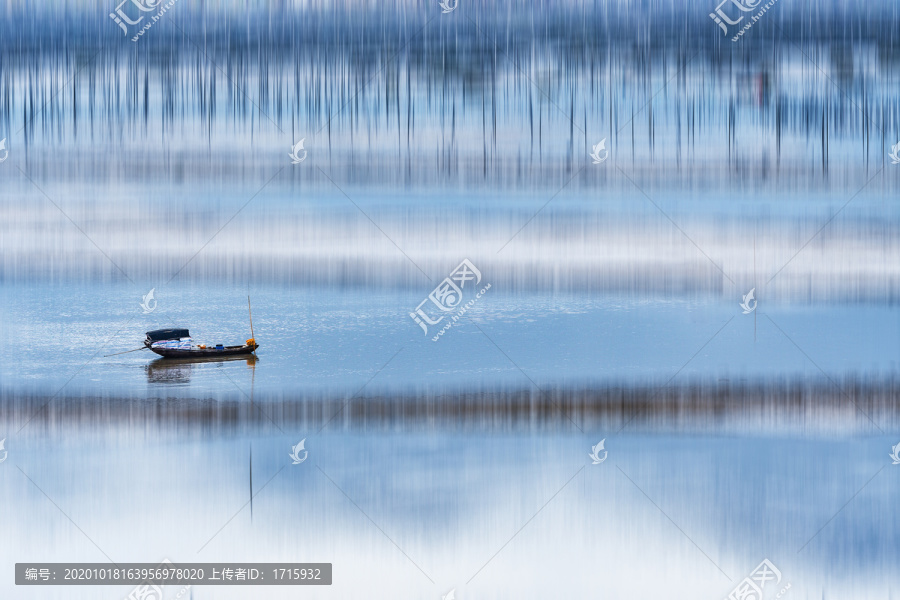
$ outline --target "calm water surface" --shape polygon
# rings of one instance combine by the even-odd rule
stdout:
[[[723,597],[766,556],[779,567],[795,598],[819,597],[840,591],[858,598],[886,598],[899,582],[893,552],[900,543],[900,527],[893,501],[900,489],[884,450],[892,440],[882,437],[796,440],[770,437],[758,432],[736,437],[627,434],[608,444],[608,460],[593,466],[586,451],[599,435],[517,433],[473,436],[431,431],[424,435],[396,430],[389,434],[337,431],[307,437],[308,461],[294,466],[286,454],[302,433],[246,432],[212,439],[201,434],[176,436],[139,426],[100,430],[59,428],[56,434],[18,437],[3,473],[2,499],[9,512],[28,515],[27,519],[3,519],[4,561],[40,560],[130,561],[171,559],[177,561],[324,561],[334,563],[334,586],[302,591],[311,597],[324,598],[375,595],[407,598],[438,597],[454,587],[459,595],[503,598],[564,593],[568,596],[613,595],[666,596],[678,598]],[[127,588],[77,588],[64,592],[70,598],[116,598],[126,596]],[[195,597],[245,598],[245,592],[220,588],[195,589]],[[60,598],[60,588],[28,589],[29,598]],[[266,587],[266,598],[296,597],[297,591]],[[837,517],[831,518],[866,482],[870,482]],[[35,482],[22,490],[23,471]],[[7,579],[4,594],[19,594]]]
[[[0,332],[0,343],[19,348],[15,357],[0,364],[0,380],[5,389],[66,396],[95,395],[206,398],[223,398],[246,395],[299,397],[308,392],[398,391],[408,387],[469,388],[499,384],[513,386],[583,384],[608,380],[663,382],[677,374],[681,383],[696,377],[751,379],[803,376],[840,378],[851,374],[885,376],[896,371],[900,358],[898,311],[889,305],[761,304],[757,314],[744,315],[739,302],[713,298],[634,300],[620,296],[511,294],[490,289],[461,322],[435,342],[420,329],[409,315],[431,290],[427,284],[419,291],[362,291],[254,286],[250,287],[259,360],[189,364],[164,362],[148,351],[106,356],[141,347],[146,330],[168,327],[189,327],[196,342],[237,344],[250,336],[245,287],[195,285],[156,292],[157,309],[146,315],[140,305],[142,296],[133,285],[56,285],[2,286],[5,326]]]
[[[107,16],[110,5],[32,6],[11,1],[0,28],[0,199],[0,409],[0,598],[125,598],[128,587],[15,588],[13,562],[310,561],[334,563],[334,586],[308,589],[265,588],[265,598],[440,598],[455,588],[457,598],[724,598],[766,557],[783,575],[766,599],[893,598],[900,587],[899,468],[888,454],[900,443],[900,259],[899,170],[889,156],[900,135],[900,66],[894,3],[777,3],[738,44],[728,41],[708,17],[714,6],[664,3],[464,3],[447,15],[435,4],[387,0],[375,6],[349,2],[179,4],[135,44]],[[491,289],[436,343],[409,316],[464,258],[475,264]],[[246,297],[251,296],[259,359],[175,364],[136,350],[150,329],[187,326],[197,342],[235,344],[250,337]],[[166,589],[166,598],[247,598],[243,588]],[[310,455],[296,466],[287,455],[302,439]],[[295,165],[287,155],[302,138],[307,156]],[[589,153],[603,140],[609,155],[596,165]],[[603,440],[606,460],[594,465],[588,453]],[[152,288],[157,304],[151,313],[139,305]],[[755,310],[740,307],[752,289]]]

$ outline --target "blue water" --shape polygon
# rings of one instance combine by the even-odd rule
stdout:
[[[265,434],[246,432],[227,437],[177,436],[136,426],[109,430],[58,427],[56,435],[27,437],[9,448],[10,458],[1,473],[0,497],[8,512],[29,517],[2,520],[3,560],[155,561],[284,560],[334,562],[333,588],[302,592],[313,597],[358,597],[372,594],[395,597],[439,597],[455,586],[458,596],[503,598],[562,593],[569,597],[634,594],[644,597],[666,593],[671,597],[723,597],[765,557],[777,566],[797,599],[841,592],[860,598],[884,598],[899,582],[892,552],[900,545],[898,517],[892,505],[900,484],[886,454],[892,440],[882,437],[793,440],[750,433],[748,437],[623,436],[607,441],[608,460],[596,466],[586,456],[601,434],[449,435],[443,432],[378,434],[332,429],[307,437],[308,461],[293,466],[287,454],[305,433]],[[74,588],[64,591],[69,598],[124,598],[128,588]],[[195,589],[195,597],[238,598],[247,592],[220,587]],[[55,598],[63,588],[32,588],[27,597]],[[297,594],[285,588],[266,588],[266,597],[287,598]],[[251,453],[253,469],[253,506],[249,507]],[[7,580],[3,594],[19,595]]]
[[[434,342],[435,325],[428,337],[408,315],[432,291],[372,292],[275,287],[173,286],[156,291],[157,309],[145,315],[140,305],[143,296],[132,286],[85,286],[32,285],[0,287],[5,325],[0,332],[0,344],[19,348],[14,359],[0,363],[0,379],[5,390],[77,397],[83,394],[204,398],[242,397],[246,395],[299,397],[310,392],[400,391],[418,387],[471,389],[498,384],[513,387],[583,385],[611,380],[626,382],[686,382],[694,378],[753,380],[778,377],[839,378],[851,374],[887,376],[900,365],[900,316],[889,306],[770,305],[763,298],[754,313],[742,314],[741,298],[645,301],[598,295],[541,296],[489,290],[459,322]],[[196,343],[238,344],[250,337],[246,295],[250,291],[259,362],[202,363],[168,368],[148,351],[106,356],[141,347],[145,330],[188,326]]]
[[[334,586],[300,591],[308,598],[516,598],[724,598],[766,558],[781,574],[763,599],[896,598],[900,549],[897,383],[900,364],[900,168],[897,9],[892,2],[777,3],[735,44],[709,19],[712,3],[461,2],[450,12],[434,2],[180,3],[135,42],[107,16],[114,6],[9,3],[0,26],[0,362],[0,598],[126,599],[130,587],[15,587],[11,572],[16,561],[310,561],[334,563]],[[192,363],[164,361],[141,347],[146,330],[187,326],[198,344],[259,342],[257,358]],[[427,298],[465,258],[491,288],[457,322]],[[166,590],[165,599],[298,598],[297,590],[199,587]],[[410,315],[424,300],[426,313],[442,320],[423,331]],[[303,440],[309,459],[295,466],[288,453]],[[602,142],[609,155],[597,163],[589,153]],[[304,161],[287,156],[303,139]],[[140,304],[154,290],[152,312]]]

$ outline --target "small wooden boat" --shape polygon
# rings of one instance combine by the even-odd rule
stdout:
[[[144,342],[145,346],[153,352],[165,358],[181,359],[200,358],[210,358],[253,354],[259,346],[252,337],[243,345],[225,346],[221,344],[215,345],[194,345],[187,329],[169,329],[146,332],[147,337]]]
[[[175,359],[188,359],[211,358],[246,355],[252,355],[259,346],[253,337],[252,316],[252,311],[250,319],[251,338],[246,340],[245,344],[241,345],[225,346],[221,344],[211,345],[193,343],[188,329],[184,328],[161,329],[146,332],[144,346],[164,358]]]

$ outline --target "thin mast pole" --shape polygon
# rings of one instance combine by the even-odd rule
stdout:
[[[248,309],[250,320],[251,334],[251,338],[255,338],[253,330],[252,319],[252,310],[250,302],[250,297],[248,294]]]

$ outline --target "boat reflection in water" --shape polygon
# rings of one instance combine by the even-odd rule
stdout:
[[[227,362],[245,362],[249,368],[254,369],[259,359],[254,355],[247,355],[182,359],[160,358],[155,360],[146,365],[147,382],[154,384],[183,384],[190,383],[192,370],[203,365],[215,364],[215,368],[220,367]]]

